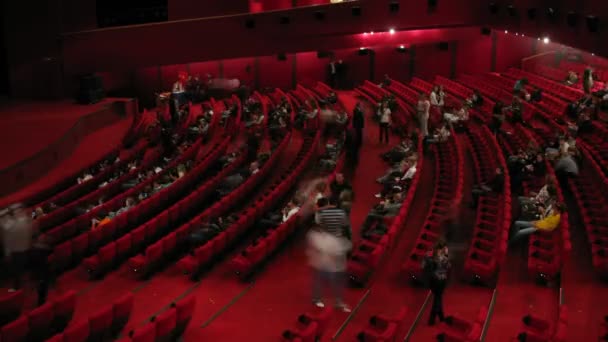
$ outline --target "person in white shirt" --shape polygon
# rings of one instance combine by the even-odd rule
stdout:
[[[443,107],[445,103],[445,95],[446,95],[443,89],[443,87],[444,86],[440,85],[438,87],[438,94],[437,92],[438,98],[438,106]]]
[[[422,137],[428,136],[428,129],[429,111],[431,105],[425,94],[421,93],[419,97],[419,100],[417,104],[417,108],[418,118],[420,126],[420,129]]]
[[[442,143],[447,141],[451,134],[449,128],[448,130],[447,125],[443,124],[439,129],[438,128],[431,138],[426,141],[429,143]]]
[[[290,201],[283,210],[282,213],[282,222],[287,222],[290,218],[298,213],[300,208],[292,201]]]
[[[434,106],[439,106],[439,88],[436,86],[434,86],[429,96],[430,104]]]
[[[391,124],[391,111],[387,103],[383,103],[379,111],[380,117],[380,121],[379,128],[380,126],[379,140],[381,144],[384,139],[385,144],[389,144],[389,128]]]
[[[412,180],[417,171],[417,162],[415,159],[414,162],[407,171],[401,179],[402,181],[407,180]]]

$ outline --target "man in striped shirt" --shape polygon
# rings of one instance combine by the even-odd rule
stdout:
[[[335,305],[340,308],[345,312],[350,312],[349,307],[343,303],[342,296],[346,266],[346,255],[350,247],[350,229],[348,217],[344,210],[336,207],[334,203],[329,203],[326,198],[322,198],[317,201],[318,211],[318,217],[319,229],[311,231],[308,236],[309,242],[309,255],[311,264],[314,268],[313,289],[313,303],[320,308],[325,306],[321,299],[321,289],[324,283],[329,283],[334,293],[335,299]]]

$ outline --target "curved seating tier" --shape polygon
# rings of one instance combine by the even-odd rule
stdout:
[[[224,231],[194,251],[193,255],[189,255],[183,258],[178,262],[178,266],[182,272],[196,278],[206,266],[225,251],[227,247],[235,242],[237,238],[245,233],[267,211],[274,207],[279,201],[295,184],[296,180],[302,173],[317,150],[320,139],[320,131],[312,137],[306,137],[298,155],[291,165],[275,183],[270,185],[267,191],[260,195],[246,208],[238,212],[238,219]],[[213,217],[221,214],[227,210],[228,202],[211,208],[202,214],[207,217]],[[233,192],[236,198],[242,198],[244,194],[249,193],[251,188],[245,188],[241,193]],[[262,177],[268,174],[272,166],[270,162],[267,170],[261,170]],[[277,159],[281,150],[277,149],[278,153],[274,155]]]
[[[44,304],[32,310],[28,313],[20,316],[14,320],[0,328],[0,340],[5,341],[41,341],[45,340],[58,332],[63,331],[72,319],[75,310],[76,300],[76,291],[68,291],[55,299]]]
[[[0,299],[0,327],[9,322],[17,318],[21,313],[23,308],[24,300],[24,290],[19,290],[8,293]]]
[[[442,234],[445,222],[453,215],[455,209],[459,207],[463,198],[464,176],[464,160],[462,147],[452,128],[450,138],[444,143],[435,144],[431,147],[434,155],[435,169],[434,190],[427,216],[413,248],[408,257],[401,266],[401,271],[407,278],[417,282],[421,280],[423,275],[422,260]]]
[[[437,340],[447,342],[480,342],[482,336],[483,328],[487,323],[489,312],[489,308],[486,306],[482,306],[479,310],[476,317],[473,321],[455,316],[450,316],[446,318],[444,327],[442,328],[443,332],[437,335]]]
[[[466,280],[471,280],[483,283],[488,283],[495,279],[496,274],[506,255],[508,240],[509,229],[511,222],[511,200],[509,175],[505,173],[504,188],[502,194],[489,194],[480,196],[477,207],[473,238],[466,257],[462,276]],[[500,167],[506,170],[506,163],[496,141],[487,127],[483,125],[480,129],[468,128],[467,133],[472,151],[473,162],[476,181],[481,184],[491,181],[494,176],[496,167]]]
[[[255,271],[265,262],[296,229],[299,222],[300,215],[293,215],[290,219],[273,229],[269,230],[267,234],[256,240],[250,245],[240,254],[234,257],[230,262],[230,266],[233,271],[242,278],[245,278]],[[344,164],[344,154],[343,152],[336,165],[335,169],[328,178],[326,184],[331,184],[336,174],[341,172]],[[308,163],[308,160],[303,160],[302,163]],[[312,156],[312,151],[308,153]],[[295,185],[295,176],[293,185]]]
[[[141,202],[140,204],[125,213],[119,215],[101,228],[85,232],[56,246],[48,259],[52,270],[57,273],[77,263],[85,256],[96,251],[101,247],[114,240],[114,238],[120,237],[128,233],[132,227],[136,227],[150,218],[183,195],[190,187],[198,182],[208,167],[221,156],[228,145],[231,137],[225,137],[212,148],[205,158],[184,177],[177,180],[173,184]],[[130,191],[114,200],[124,200]],[[81,226],[75,224],[70,228],[78,231]],[[85,226],[90,222],[76,222]],[[196,155],[197,149],[191,154]]]
[[[177,302],[172,303],[167,310],[154,316],[144,325],[136,329],[129,332],[128,335],[118,340],[120,342],[131,342],[174,341],[180,340],[182,335],[192,318],[196,303],[195,296],[189,296]]]
[[[137,228],[124,235],[117,229],[114,235],[106,231],[99,232],[102,241],[113,240],[100,248],[98,252],[92,256],[85,259],[82,265],[90,278],[95,279],[103,276],[106,272],[119,265],[127,258],[144,250],[160,237],[165,236],[172,226],[177,226],[193,214],[202,205],[206,202],[221,181],[227,176],[231,174],[246,161],[245,155],[241,156],[227,167],[208,178],[202,178],[207,174],[206,170],[224,153],[231,139],[227,136],[222,143],[212,150],[210,158],[206,158],[202,163],[193,170],[198,177],[191,176],[188,181],[180,182],[179,188],[174,191],[181,190],[183,196],[173,196],[168,198],[165,205],[173,204],[148,221],[142,220]],[[167,236],[163,242],[167,248],[175,248],[176,238],[175,234]],[[124,232],[128,232],[128,227],[125,227]],[[199,184],[198,188],[191,189]],[[104,226],[102,230],[108,229]]]
[[[417,150],[419,158],[417,165],[417,170],[402,204],[397,216],[385,218],[385,223],[388,227],[387,233],[380,235],[373,235],[363,238],[354,245],[352,254],[347,263],[347,272],[352,283],[358,286],[362,286],[367,282],[385,254],[395,243],[402,230],[419,185],[421,176],[426,169],[423,157],[423,142],[419,139]]]
[[[502,74],[513,79],[527,78],[530,84],[536,86],[568,101],[572,102],[577,101],[585,94],[581,91],[547,79],[529,72],[514,68],[511,68],[506,72]]]
[[[586,149],[582,147],[583,159],[581,167],[581,172],[578,177],[569,180],[569,184],[576,201],[591,247],[592,262],[595,269],[601,277],[608,277],[608,198],[606,195],[608,192],[608,179]]]
[[[38,229],[43,232],[54,228],[77,215],[77,209],[82,206],[91,203],[96,203],[99,198],[103,197],[110,198],[117,195],[122,190],[121,185],[126,182],[136,177],[138,173],[148,168],[159,160],[162,154],[162,148],[159,146],[145,150],[145,146],[131,152],[124,153],[120,162],[113,164],[104,171],[96,175],[90,180],[77,185],[74,190],[68,190],[71,193],[65,198],[67,202],[53,203],[61,206],[37,220]],[[117,171],[125,168],[127,164],[138,159],[140,165],[134,170],[130,170],[120,177],[103,187],[98,186],[107,180]]]
[[[292,133],[288,133],[283,139],[273,153],[270,158],[257,173],[249,177],[245,182],[198,215],[181,225],[173,232],[169,230],[162,232],[168,234],[146,248],[144,253],[129,259],[129,266],[135,276],[142,277],[148,277],[164,259],[164,256],[170,257],[178,253],[185,244],[194,228],[204,221],[215,218],[224,214],[234,205],[238,203],[259,184],[270,171],[289,142]],[[176,207],[173,213],[176,223],[180,218],[179,207]],[[141,226],[136,233],[146,235]],[[218,176],[214,183],[223,180]],[[168,223],[162,227],[172,227]],[[157,238],[163,234],[155,234]],[[216,184],[212,187],[215,188]]]

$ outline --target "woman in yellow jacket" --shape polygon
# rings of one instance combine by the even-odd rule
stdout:
[[[515,221],[514,225],[518,229],[516,233],[512,236],[511,242],[519,239],[524,236],[530,235],[538,231],[552,231],[557,228],[560,224],[561,219],[561,215],[565,210],[565,206],[560,203],[554,205],[552,209],[545,213],[541,219],[536,221]]]

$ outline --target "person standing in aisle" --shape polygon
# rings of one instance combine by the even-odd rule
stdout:
[[[379,138],[381,144],[384,140],[385,145],[389,143],[389,128],[391,124],[391,111],[387,103],[383,103],[379,110],[380,120],[379,127],[380,129]]]
[[[429,280],[429,286],[433,296],[433,300],[430,317],[429,318],[429,325],[434,325],[437,316],[442,323],[445,319],[443,307],[443,294],[447,285],[448,275],[451,266],[447,244],[443,241],[438,241],[435,245],[432,251],[429,251],[422,264],[423,269],[427,272]]]
[[[355,143],[359,148],[362,145],[364,124],[365,119],[364,116],[364,112],[359,101],[357,103],[353,111],[352,125],[356,132]]]

